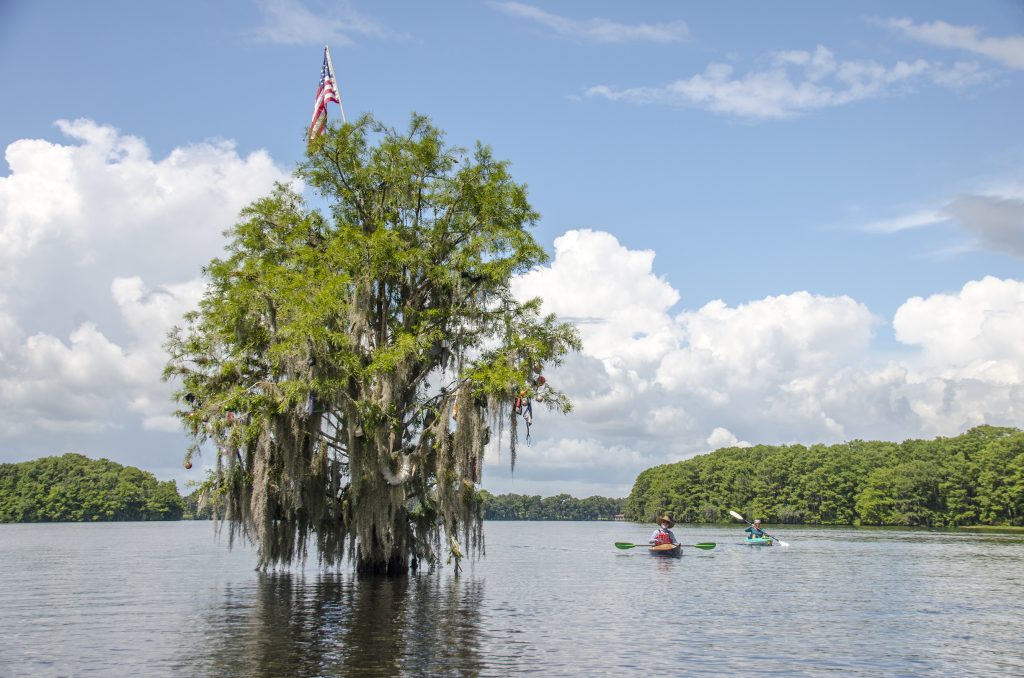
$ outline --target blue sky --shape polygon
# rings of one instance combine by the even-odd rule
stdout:
[[[368,112],[400,128],[413,110],[428,115],[460,146],[482,141],[509,162],[543,217],[535,232],[553,261],[518,282],[522,294],[541,294],[550,310],[579,321],[586,348],[549,377],[570,392],[578,408],[569,418],[541,412],[513,476],[493,449],[484,485],[493,491],[624,495],[639,470],[727,445],[950,436],[980,422],[1018,426],[1024,418],[1024,272],[1024,82],[1024,5],[1017,2],[747,3],[728,10],[719,3],[325,2],[8,2],[0,2],[0,259],[0,462],[74,450],[134,464],[183,483],[183,438],[169,418],[168,386],[159,382],[161,337],[201,293],[200,266],[219,253],[237,210],[287,176],[302,153],[324,44],[329,44],[348,117]]]

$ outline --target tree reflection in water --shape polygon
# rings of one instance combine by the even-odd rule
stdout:
[[[312,577],[288,573],[257,573],[253,586],[227,588],[223,607],[209,615],[210,654],[204,663],[210,676],[289,676],[478,674],[483,667],[480,656],[480,609],[483,602],[483,582],[437,573],[395,578],[359,578],[346,574],[322,574]],[[184,664],[195,668],[190,659]]]

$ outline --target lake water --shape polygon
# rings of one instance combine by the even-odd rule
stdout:
[[[487,522],[487,555],[454,576],[450,567],[393,581],[361,580],[346,573],[321,574],[311,567],[295,572],[257,573],[253,552],[214,538],[210,522],[0,525],[0,676],[195,676],[502,675],[529,671],[541,675],[614,675],[618,674],[836,676],[1024,675],[1024,535],[774,527],[790,548],[740,545],[741,527],[675,527],[682,542],[717,541],[716,550],[686,549],[682,559],[654,558],[639,550],[616,550],[613,541],[644,542],[654,526],[625,523]]]

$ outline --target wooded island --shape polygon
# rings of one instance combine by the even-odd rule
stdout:
[[[957,437],[928,440],[908,440],[901,443],[857,440],[835,445],[791,445],[724,448],[672,464],[649,468],[638,476],[623,509],[627,519],[645,520],[664,510],[671,513],[677,522],[715,523],[729,521],[728,509],[738,510],[772,523],[941,527],[964,526],[1024,526],[1024,432],[1014,428],[978,426]]]
[[[180,520],[186,516],[187,501],[180,496],[173,481],[159,482],[153,474],[134,467],[124,466],[105,459],[94,460],[79,454],[69,453],[61,456],[52,456],[15,464],[0,464],[0,523]]]

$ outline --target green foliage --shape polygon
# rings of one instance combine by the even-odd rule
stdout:
[[[624,506],[626,517],[646,521],[661,512],[670,512],[679,522],[717,522],[730,520],[727,511],[731,509],[775,523],[890,525],[909,526],[1024,525],[1024,431],[981,425],[957,437],[929,441],[909,440],[902,443],[853,441],[830,446],[757,446],[749,448],[725,448],[677,463],[647,469],[639,475]]]
[[[61,522],[177,520],[182,518],[185,506],[173,481],[159,482],[151,473],[118,464],[105,459],[93,460],[82,455],[69,453],[15,464],[0,464],[0,522]]]
[[[624,500],[595,496],[577,500],[566,493],[550,497],[531,496],[514,494],[493,495],[485,491],[480,492],[483,505],[483,516],[485,520],[554,520],[567,521],[590,520],[609,520],[622,513]]]
[[[205,447],[217,453],[215,481],[204,489],[217,516],[227,520],[231,530],[258,544],[261,567],[304,559],[310,539],[316,543],[318,559],[329,565],[351,556],[361,571],[397,574],[414,558],[436,563],[443,548],[462,557],[456,538],[479,545],[480,507],[476,499],[485,442],[507,430],[515,464],[518,420],[511,407],[516,392],[537,395],[536,368],[560,363],[565,353],[580,346],[576,330],[552,316],[541,317],[539,300],[520,302],[511,294],[511,277],[545,261],[547,255],[528,232],[538,216],[527,202],[525,187],[512,181],[507,165],[481,145],[471,153],[445,145],[442,133],[422,117],[414,116],[404,134],[366,117],[333,129],[313,142],[296,176],[320,195],[327,213],[312,207],[290,187],[281,185],[270,195],[251,204],[228,234],[227,256],[205,267],[209,285],[197,311],[169,335],[166,377],[179,382],[180,419],[194,441],[187,458]],[[547,384],[543,400],[550,409],[567,413],[571,403]]]

